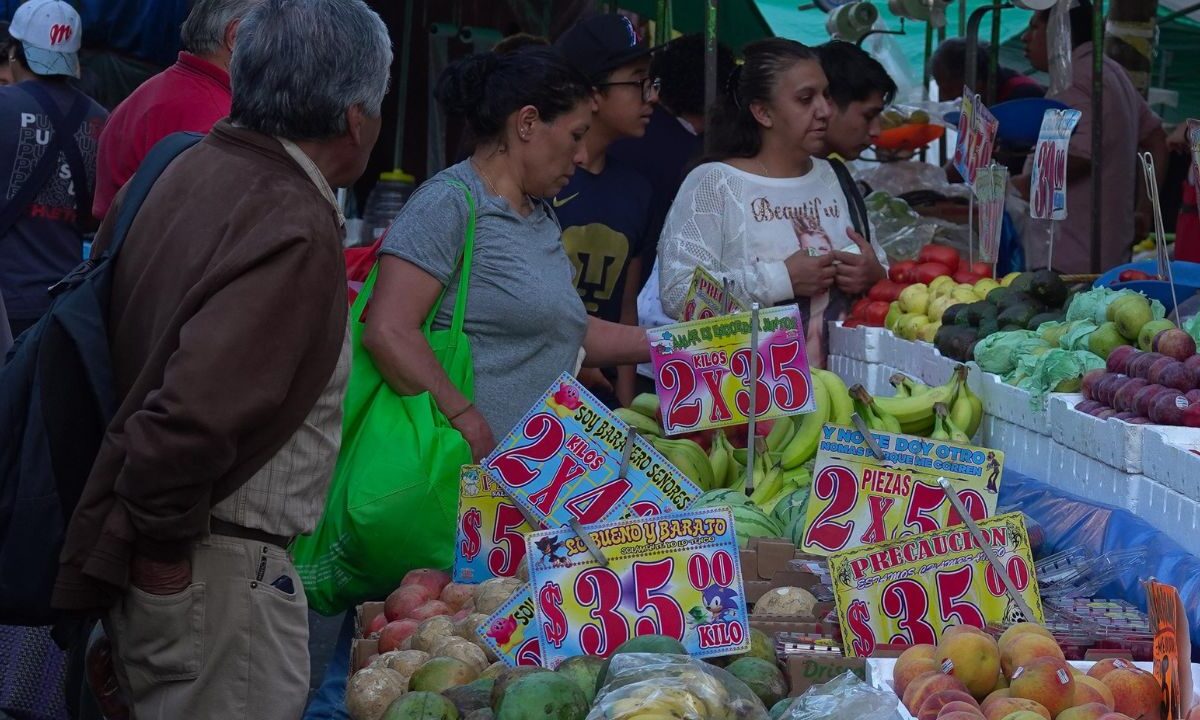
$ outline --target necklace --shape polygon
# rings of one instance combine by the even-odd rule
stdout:
[[[764,164],[761,159],[756,159],[756,161],[760,167],[763,171],[764,175],[769,178],[772,177],[771,173]]]
[[[499,192],[496,187],[482,167],[472,159],[471,162],[472,166],[485,181],[493,194],[499,197],[503,198],[507,201],[508,199]],[[520,209],[523,210],[531,209],[532,207],[529,196],[524,195],[525,200]]]

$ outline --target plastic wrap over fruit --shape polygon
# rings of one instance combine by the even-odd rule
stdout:
[[[799,697],[784,711],[778,720],[825,720],[829,718],[844,718],[856,720],[899,720],[897,696],[890,691],[870,686],[851,672],[847,671],[827,683],[813,686]]]
[[[1035,349],[1050,347],[1036,332],[1026,330],[1015,330],[1017,331],[996,332],[982,339],[975,345],[974,358],[980,368],[987,372],[1002,375],[1012,372],[1016,367],[1021,357],[1032,354]]]
[[[768,712],[762,702],[746,684],[721,668],[685,655],[646,653],[627,653],[613,656],[605,683],[598,694],[586,720],[625,720],[652,715],[690,720],[768,720]]]

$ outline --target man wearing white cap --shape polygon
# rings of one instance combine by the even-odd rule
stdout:
[[[0,88],[0,166],[10,177],[0,190],[0,286],[14,337],[30,326],[48,309],[51,300],[46,290],[82,262],[83,232],[88,229],[94,183],[97,141],[107,114],[103,108],[72,86],[69,79],[78,77],[82,27],[79,15],[69,4],[60,0],[30,0],[19,6],[9,27],[8,59],[16,84]]]

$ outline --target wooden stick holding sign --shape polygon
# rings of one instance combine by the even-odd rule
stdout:
[[[747,457],[745,489],[748,495],[754,489],[754,465],[756,450],[756,416],[759,409],[756,405],[758,369],[759,323],[760,303],[754,302],[751,307],[751,323],[749,349],[749,374],[748,378],[749,392],[749,406],[747,422]]]
[[[938,482],[942,490],[965,524],[989,563],[1005,587],[1007,593],[1021,612],[1026,621],[1034,621],[1037,616],[1033,612],[1019,590],[1014,585],[1005,566],[996,555],[989,541],[987,540],[948,480],[944,477],[940,477]]]
[[[1154,225],[1156,252],[1156,259],[1158,267],[1157,276],[1166,280],[1169,284],[1174,308],[1178,313],[1178,305],[1171,261],[1166,247],[1165,232],[1163,221],[1156,177],[1156,167],[1153,155],[1149,152],[1141,152],[1139,158],[1143,169],[1147,194],[1152,206]]]

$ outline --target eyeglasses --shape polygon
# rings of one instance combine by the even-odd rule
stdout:
[[[598,83],[596,87],[631,86],[636,86],[640,88],[642,100],[647,102],[656,97],[661,92],[662,82],[661,78],[651,78],[647,77],[640,80]]]

